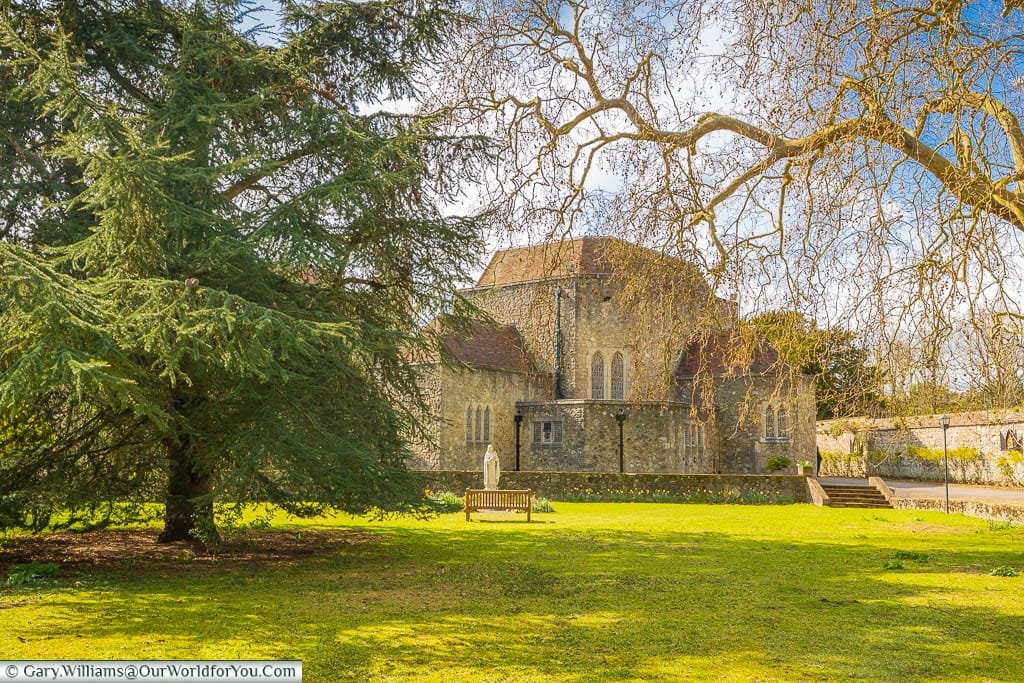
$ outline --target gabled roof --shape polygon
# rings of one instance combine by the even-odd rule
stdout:
[[[444,337],[444,344],[456,359],[466,365],[504,370],[522,373],[536,373],[536,368],[527,353],[520,334],[514,326],[489,324],[483,321],[475,321],[470,323],[465,333],[450,333]]]
[[[686,378],[701,374],[709,374],[713,376],[755,374],[772,374],[788,371],[788,365],[780,358],[777,350],[761,337],[747,337],[734,329],[713,332],[691,342],[683,354],[676,373],[678,378]]]
[[[523,247],[502,250],[495,253],[477,283],[479,288],[577,276],[611,275],[621,268],[629,268],[639,257],[646,263],[666,263],[692,271],[692,265],[680,260],[666,257],[650,249],[611,237],[583,237],[574,239],[549,242]]]

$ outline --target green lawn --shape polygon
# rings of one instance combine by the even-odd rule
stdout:
[[[836,510],[806,506],[555,503],[556,513],[537,515],[530,525],[520,515],[492,513],[467,524],[459,513],[432,520],[369,521],[356,519],[279,524],[278,541],[301,542],[307,556],[193,559],[180,548],[167,558],[64,568],[60,577],[42,586],[0,589],[0,658],[301,658],[306,680],[675,680],[688,677],[724,680],[867,679],[1024,680],[1024,531],[965,517],[908,511]],[[1018,569],[1020,577],[990,576],[999,565]]]

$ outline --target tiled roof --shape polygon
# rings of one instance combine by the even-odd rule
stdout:
[[[474,321],[464,333],[450,333],[444,337],[444,343],[456,359],[467,365],[493,368],[523,373],[535,373],[536,369],[525,349],[520,335],[514,326],[489,324],[482,321]]]
[[[723,375],[766,374],[782,372],[788,370],[788,366],[780,358],[777,350],[760,337],[747,337],[734,330],[726,330],[711,333],[690,343],[687,347],[680,361],[677,372],[677,377],[691,377],[698,374]]]
[[[649,262],[660,261],[690,268],[685,262],[663,256],[652,250],[611,237],[584,237],[575,239],[543,243],[524,247],[501,250],[495,253],[477,283],[477,287],[484,287],[584,275],[608,275],[616,271],[616,264],[636,263],[630,260],[640,257]]]

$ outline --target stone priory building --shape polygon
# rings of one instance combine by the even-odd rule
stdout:
[[[783,456],[791,462],[782,472],[795,472],[798,460],[815,461],[815,407],[813,383],[809,377],[791,372],[767,343],[742,344],[734,304],[715,297],[692,265],[614,238],[586,237],[500,251],[493,256],[475,287],[460,292],[492,318],[443,339],[457,365],[443,364],[437,358],[420,361],[421,383],[434,414],[432,442],[415,445],[410,468],[421,470],[480,470],[488,444],[495,446],[505,470],[601,472],[764,473],[772,456]],[[678,296],[678,291],[691,292],[690,302]]]

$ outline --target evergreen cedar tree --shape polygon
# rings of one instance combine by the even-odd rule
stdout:
[[[483,248],[473,217],[442,217],[435,206],[454,197],[461,179],[476,172],[487,151],[486,140],[442,136],[434,118],[388,114],[381,101],[415,96],[419,75],[443,59],[444,36],[465,20],[447,1],[286,3],[276,39],[241,30],[249,5],[235,2],[0,2],[0,331],[0,526],[34,528],[104,523],[145,513],[156,500],[167,502],[161,541],[216,538],[212,510],[215,502],[271,501],[300,516],[330,511],[416,512],[426,505],[416,481],[403,465],[409,439],[417,437],[424,404],[403,354],[432,351],[438,335],[420,338],[418,321],[434,317],[476,263]]]

